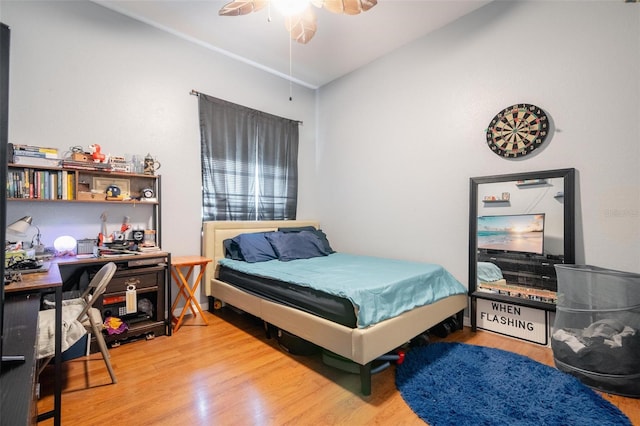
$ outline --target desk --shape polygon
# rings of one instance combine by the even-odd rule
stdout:
[[[11,300],[15,298],[22,305],[28,303],[33,308],[33,300],[29,303],[29,299],[38,300],[38,309],[39,307],[39,293],[46,290],[55,290],[55,306],[56,310],[55,323],[56,328],[54,366],[54,410],[38,415],[38,421],[53,417],[55,426],[60,425],[62,380],[61,355],[62,313],[61,309],[62,293],[62,279],[57,265],[52,264],[49,271],[41,273],[23,274],[21,282],[14,282],[4,287],[5,296],[11,306]],[[34,345],[31,355],[25,353],[25,361],[24,365],[17,367],[15,371],[8,371],[8,377],[4,372],[0,379],[3,390],[12,385],[4,381],[17,380],[16,375],[22,375],[24,380],[33,385],[32,381],[36,379],[34,371],[37,361],[35,357],[35,346],[37,342],[34,338]],[[14,402],[15,394],[2,392],[2,403],[3,411],[2,424],[18,424],[22,423],[20,419],[29,419],[29,414],[20,411],[25,402]],[[35,318],[25,319],[25,323],[19,324],[14,321],[8,324],[7,332],[11,335],[11,327],[35,328],[37,336],[37,309],[32,314]],[[2,349],[10,347],[11,341],[7,341]],[[26,350],[25,346],[19,350]],[[38,295],[34,298],[29,295]]]
[[[164,252],[155,252],[137,255],[84,259],[65,257],[52,259],[49,271],[40,273],[22,274],[22,281],[9,284],[4,287],[5,295],[9,305],[13,301],[24,319],[7,320],[10,314],[5,314],[7,336],[20,335],[20,342],[5,340],[3,348],[13,348],[17,351],[25,351],[17,343],[27,345],[26,331],[33,332],[29,350],[33,352],[25,363],[3,373],[0,381],[2,392],[2,415],[0,426],[33,423],[29,418],[29,400],[14,402],[25,393],[9,392],[13,383],[20,383],[25,386],[33,385],[35,360],[35,337],[37,330],[37,310],[31,313],[35,304],[39,309],[39,303],[33,303],[33,299],[39,301],[40,292],[55,290],[56,326],[54,365],[54,409],[37,417],[39,421],[53,417],[55,426],[60,424],[62,381],[62,339],[62,315],[61,304],[63,287],[87,269],[98,269],[105,263],[112,261],[120,268],[107,288],[113,293],[125,295],[127,279],[138,279],[140,274],[144,274],[141,280],[150,276],[158,278],[150,284],[151,288],[146,288],[144,283],[138,285],[142,293],[154,294],[156,305],[154,309],[156,319],[137,323],[122,335],[110,336],[114,339],[139,334],[143,335],[153,332],[160,334],[171,334],[171,323],[166,319],[165,311],[169,309],[170,295],[165,296],[165,291],[169,291],[169,275],[166,270],[171,261],[171,254]],[[25,305],[24,298],[30,298],[28,315]],[[17,355],[6,350],[5,355]],[[11,326],[15,330],[7,330]],[[31,393],[31,401],[35,404]],[[27,321],[28,316],[34,316]]]
[[[38,313],[40,306],[40,297],[38,293],[30,294],[13,295],[5,300],[4,309],[4,335],[3,335],[5,355],[24,355],[24,361],[2,366],[2,374],[0,378],[0,384],[2,411],[0,418],[0,425],[35,424],[37,417],[37,403],[35,398],[36,368],[36,354]]]
[[[193,307],[194,304],[204,321],[205,325],[209,325],[206,319],[194,293],[195,293],[202,278],[206,266],[212,259],[200,256],[178,256],[171,259],[171,274],[175,281],[178,287],[178,292],[171,308],[171,313],[175,310],[179,301],[184,297],[185,304],[179,317],[172,317],[172,321],[174,325],[173,332],[177,331],[181,325],[188,308],[192,312],[195,318],[197,314]],[[189,286],[189,280],[196,266],[200,267],[198,277],[194,280],[193,288]],[[183,272],[182,268],[187,270],[186,276]]]

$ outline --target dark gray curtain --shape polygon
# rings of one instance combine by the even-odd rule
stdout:
[[[265,113],[199,93],[199,103],[203,197],[203,220],[291,220],[296,218],[297,194],[298,122]]]

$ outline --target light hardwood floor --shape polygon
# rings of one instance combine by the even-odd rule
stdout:
[[[372,377],[372,396],[364,397],[360,394],[359,376],[324,365],[319,356],[307,357],[289,355],[281,350],[274,339],[267,340],[260,323],[248,316],[224,309],[215,315],[206,313],[210,326],[198,326],[199,318],[191,318],[171,337],[161,336],[149,341],[132,342],[110,350],[118,384],[112,385],[100,354],[95,354],[65,362],[63,368],[65,378],[62,402],[62,424],[66,426],[83,425],[299,425],[425,425],[403,401],[394,384],[394,366]],[[553,365],[552,349],[482,331],[474,333],[466,328],[451,335],[444,340],[494,347],[522,354],[545,364]],[[610,395],[603,395],[630,418],[634,425],[640,425],[640,400]],[[53,407],[51,392],[52,367],[47,367],[41,376],[41,397],[38,403],[39,413]],[[51,419],[39,425],[51,425]]]

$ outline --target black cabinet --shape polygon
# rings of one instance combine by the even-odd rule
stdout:
[[[169,276],[170,254],[162,251],[151,254],[147,254],[94,259],[78,260],[67,263],[59,263],[65,291],[81,288],[84,281],[89,280],[106,262],[113,261],[117,266],[117,270],[104,293],[94,306],[101,311],[103,319],[113,317],[121,319],[126,325],[127,329],[119,333],[104,332],[106,342],[111,346],[116,346],[121,343],[143,339],[149,339],[162,335],[170,335],[169,300]],[[127,310],[127,290],[133,290],[135,294],[134,309]],[[91,341],[91,352],[98,352],[97,342]]]
[[[167,323],[165,309],[167,305],[165,291],[167,279],[167,270],[166,261],[162,258],[158,258],[158,264],[149,266],[119,269],[109,284],[100,304],[103,318],[119,317],[129,328],[121,334],[108,334],[105,338],[108,344],[115,345],[125,341],[143,338],[149,339],[161,335],[167,334]],[[127,288],[135,287],[135,300],[136,311],[128,313],[126,307]]]

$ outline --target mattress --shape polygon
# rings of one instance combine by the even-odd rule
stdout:
[[[466,288],[440,265],[391,259],[336,253],[325,256],[294,260],[286,262],[275,260],[253,263],[221,258],[219,264],[240,272],[272,279],[318,291],[349,300],[355,312],[357,327],[364,328],[396,316],[420,306],[428,305],[449,296],[466,293]]]
[[[306,312],[351,328],[356,328],[357,321],[352,303],[347,299],[322,292],[314,289],[293,284],[274,279],[247,274],[221,265],[219,271],[218,279],[250,293],[274,302],[280,303]]]

